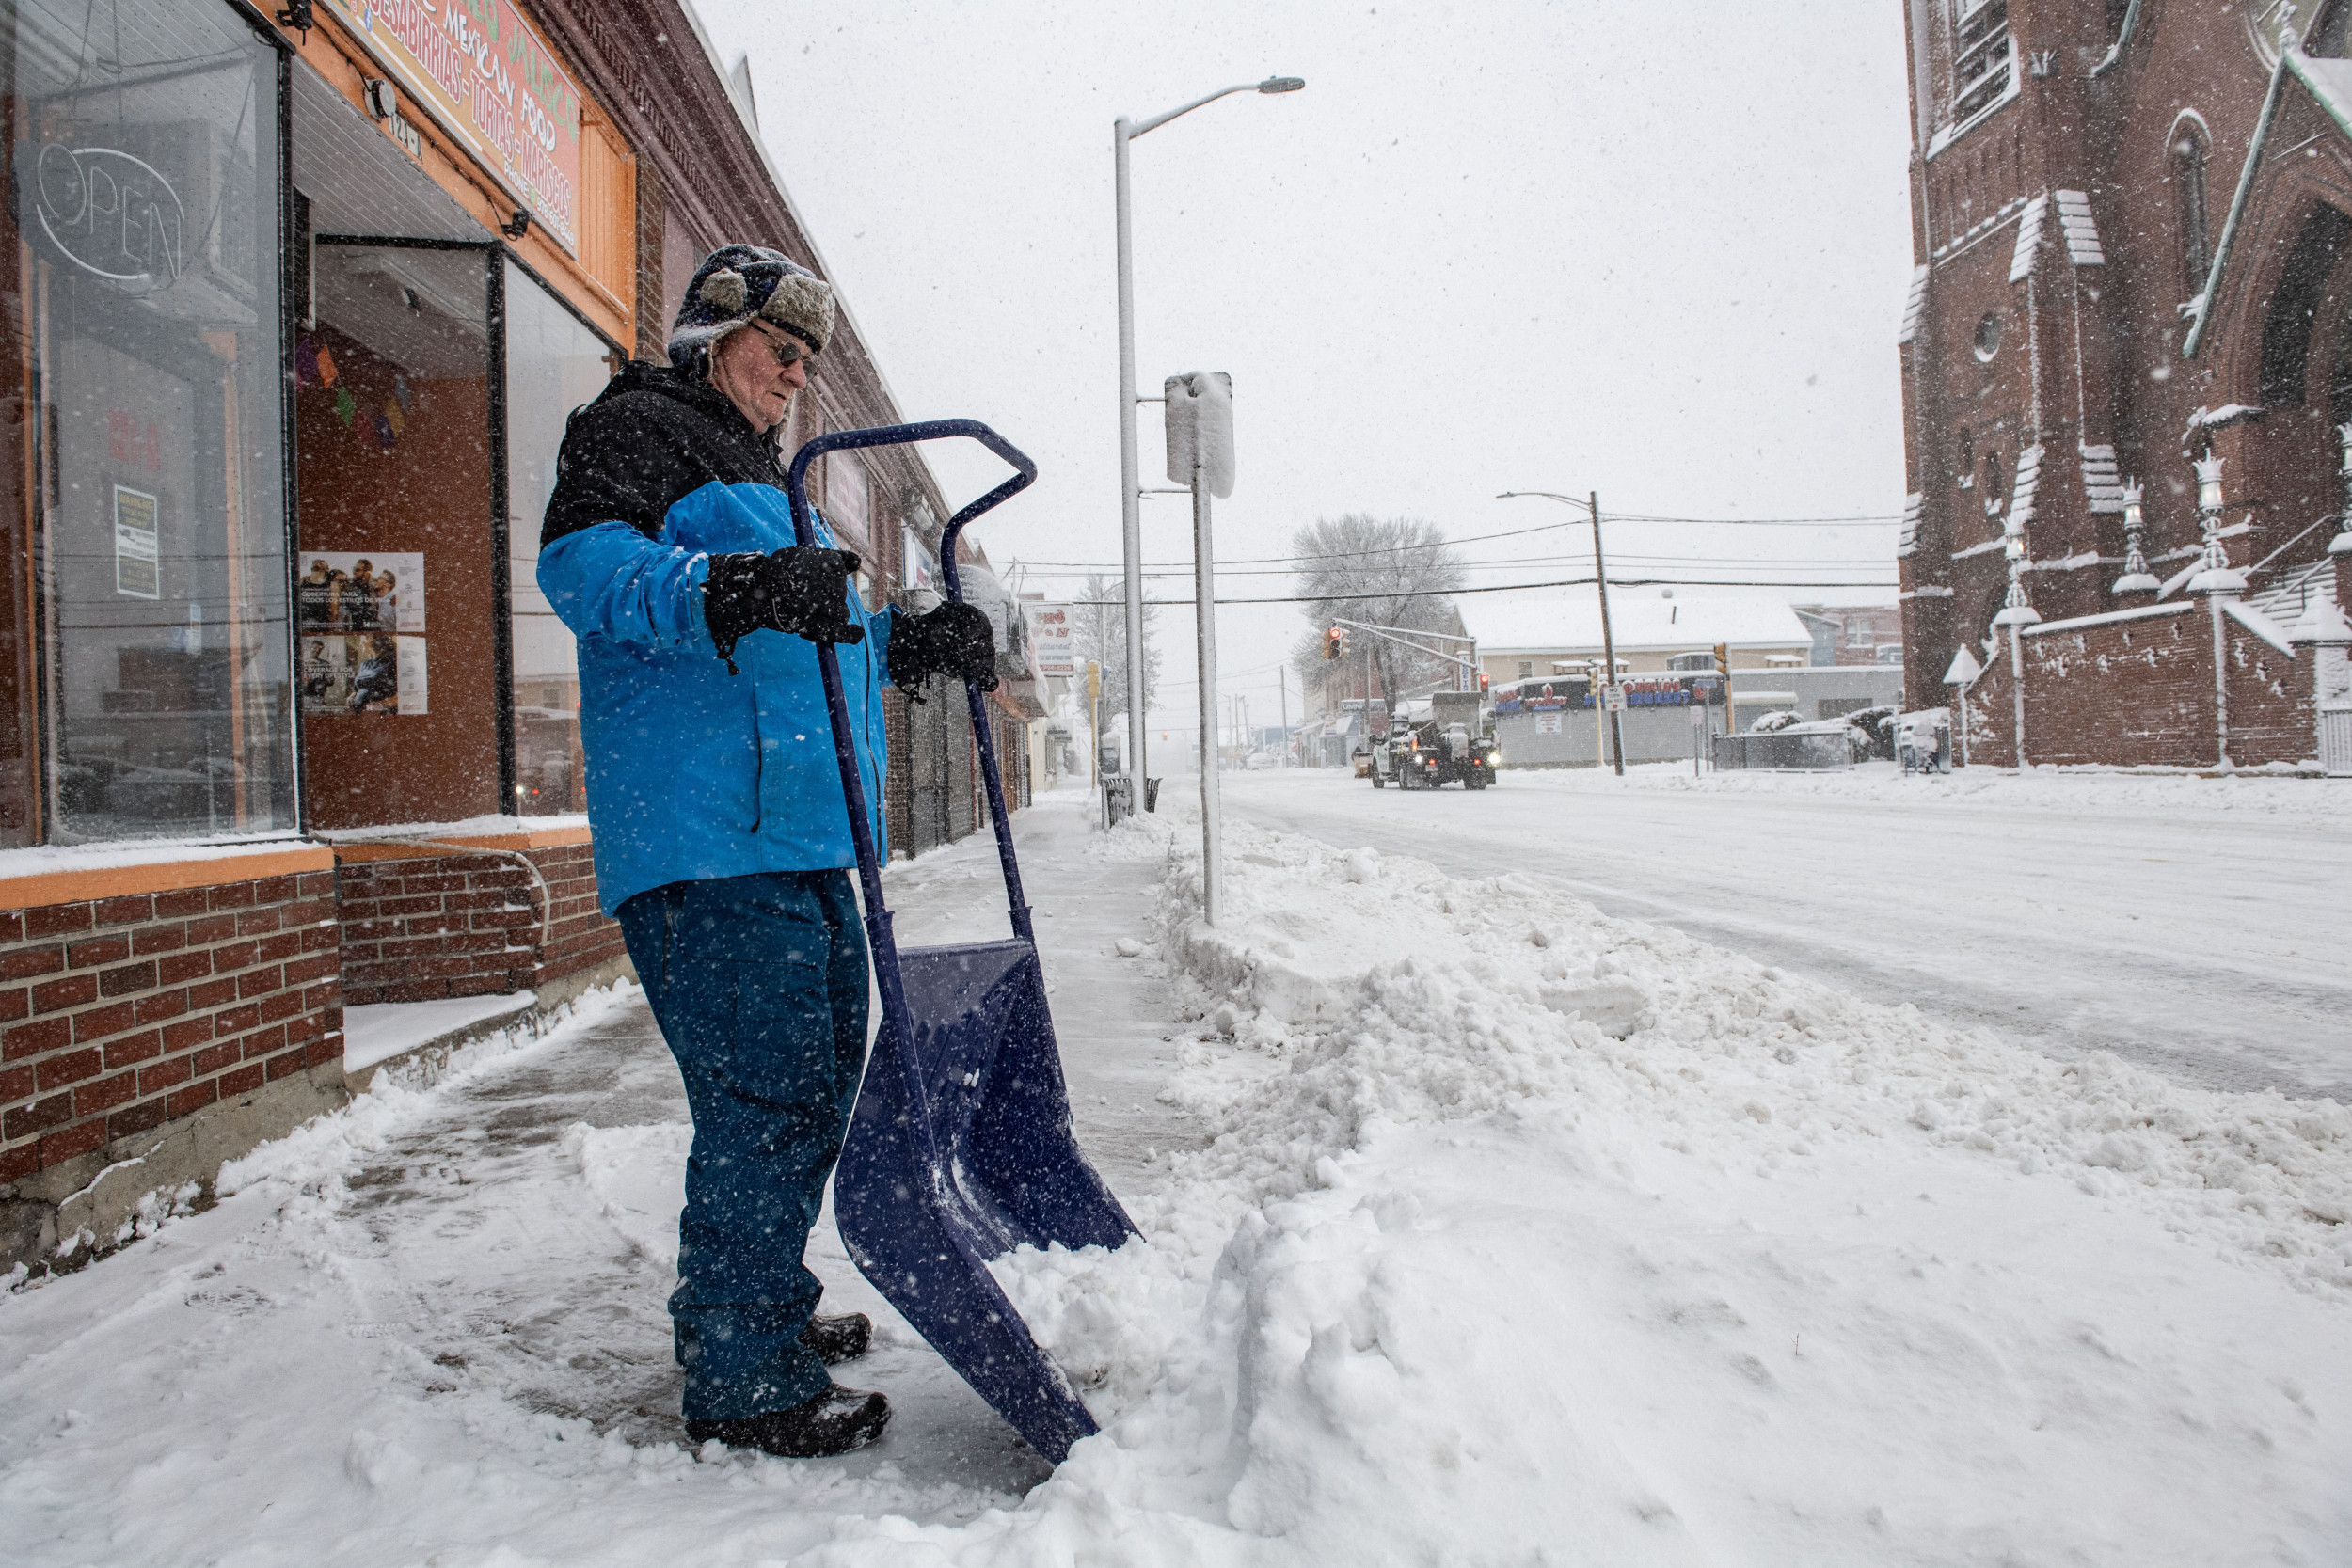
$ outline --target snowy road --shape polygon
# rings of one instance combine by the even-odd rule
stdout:
[[[1509,773],[1487,793],[1378,791],[1329,770],[1228,775],[1228,810],[1267,826],[1424,858],[1466,878],[1513,870],[1548,879],[1618,916],[1649,920],[1880,1001],[1910,1001],[1950,1022],[1988,1024],[2067,1059],[2104,1049],[2202,1086],[2352,1097],[2352,976],[2342,941],[2352,912],[2352,782],[2065,776],[2022,780],[1969,772],[1927,782],[1874,773],[1834,777],[1729,774],[1695,786],[1685,769],[1640,768],[1624,783],[1596,772]]]

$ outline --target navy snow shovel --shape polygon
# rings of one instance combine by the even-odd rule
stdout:
[[[1097,1427],[1058,1368],[1037,1344],[986,1265],[1019,1244],[1120,1247],[1136,1229],[1077,1147],[980,686],[967,680],[966,694],[1009,903],[1011,940],[899,950],[894,942],[836,654],[829,643],[818,651],[864,895],[865,918],[883,1015],[834,1181],[836,1220],[849,1254],[870,1282],[1037,1451],[1056,1464]],[[952,420],[833,433],[802,446],[789,467],[787,488],[798,542],[816,542],[803,483],[809,465],[828,452],[968,436],[1019,471],[952,516],[939,547],[948,597],[962,602],[954,546],[963,526],[1035,481],[1035,464],[980,421]]]

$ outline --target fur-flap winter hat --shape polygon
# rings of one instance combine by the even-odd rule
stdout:
[[[689,369],[715,342],[758,317],[784,330],[818,352],[824,348],[834,326],[835,306],[830,285],[774,250],[740,244],[723,246],[701,262],[688,289],[666,348],[673,364]]]

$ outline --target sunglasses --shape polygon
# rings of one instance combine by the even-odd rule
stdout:
[[[813,362],[816,353],[799,340],[787,334],[771,332],[755,324],[751,327],[773,358],[775,367],[779,370],[805,360]]]

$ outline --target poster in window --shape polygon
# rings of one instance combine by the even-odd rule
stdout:
[[[350,640],[347,636],[312,633],[300,637],[297,655],[297,689],[303,712],[342,712],[348,709],[350,690]]]
[[[1556,710],[1536,713],[1536,734],[1556,735],[1562,732],[1561,714]]]
[[[306,631],[299,640],[297,683],[302,711],[308,714],[416,716],[428,712],[427,638],[379,630],[358,633]]]
[[[389,632],[377,631],[346,636],[346,657],[350,664],[349,687],[345,708],[351,714],[400,714],[398,639]]]
[[[155,496],[117,484],[113,490],[117,592],[121,594],[151,600],[160,599],[158,502]]]
[[[421,634],[426,630],[424,577],[421,552],[342,552],[304,551],[306,568],[297,584],[297,629],[302,634],[335,632],[358,633],[381,630],[400,634]]]

